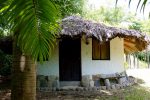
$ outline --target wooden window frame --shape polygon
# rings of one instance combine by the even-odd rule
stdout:
[[[109,52],[108,50],[109,55],[108,53],[109,57],[107,59],[103,59],[101,56],[101,52],[102,53],[100,49],[99,53],[100,51],[100,58],[97,59],[93,57],[94,53],[94,52],[93,48],[94,50],[93,45],[93,41],[95,40],[99,41],[95,38],[92,38],[92,60],[110,60],[110,41],[108,41],[109,45],[108,43]]]

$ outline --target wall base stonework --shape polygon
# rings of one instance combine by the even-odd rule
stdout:
[[[107,90],[112,90],[121,89],[125,87],[130,86],[137,83],[136,79],[133,77],[119,76],[111,75],[113,76],[109,75],[104,75],[104,73],[101,77],[101,75],[91,75],[93,76],[87,75],[83,75],[82,77],[81,84],[78,86],[66,86],[60,87],[60,83],[58,79],[59,79],[58,76],[51,75],[51,76],[38,75],[37,78],[37,89],[41,91],[66,91],[70,90],[75,91],[90,91]],[[104,80],[104,84],[101,84],[100,80]],[[117,83],[111,80],[113,79],[117,80]]]
[[[57,90],[55,89],[60,87],[59,84],[58,76],[50,75],[51,76],[38,75],[37,78],[37,89],[39,90],[43,90],[41,89],[46,90]]]

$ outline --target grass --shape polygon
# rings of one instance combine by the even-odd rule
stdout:
[[[142,86],[137,85],[135,86],[129,87],[125,89],[123,93],[126,94],[124,96],[125,100],[150,100],[150,93],[149,88],[142,87]]]
[[[150,89],[148,88],[143,87],[139,85],[133,85],[135,86],[131,86],[124,89],[118,90],[112,93],[112,95],[106,95],[98,96],[95,98],[93,99],[96,100],[150,100]]]

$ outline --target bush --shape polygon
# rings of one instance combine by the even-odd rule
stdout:
[[[8,55],[4,53],[0,50],[0,56],[1,54],[0,58],[0,62],[1,60],[0,65],[0,75],[5,76],[9,76],[11,74],[12,60],[12,55]]]

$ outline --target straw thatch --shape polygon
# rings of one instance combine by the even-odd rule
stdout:
[[[123,38],[124,38],[124,52],[126,53],[130,53],[138,51],[142,51],[142,50],[146,49],[147,45],[149,44],[149,40],[147,36],[138,31],[133,30],[129,30],[120,28],[112,27],[107,26],[101,23],[95,23],[91,21],[87,20],[84,20],[83,18],[76,16],[71,16],[64,18],[62,21],[62,30],[60,34],[61,35],[65,35],[73,37],[76,36],[80,36],[85,35],[86,38],[93,37],[97,38],[100,42],[101,43],[106,41],[110,41],[112,39],[116,37]]]
[[[101,23],[95,23],[91,21],[85,20],[83,18],[76,16],[70,16],[68,17],[63,19],[61,24],[62,30],[59,35],[61,36],[63,35],[67,36],[76,37],[84,35],[86,39],[90,37],[94,37],[98,39],[100,42],[101,43],[106,41],[110,41],[112,39],[116,37],[124,38],[124,51],[126,54],[138,51],[142,51],[142,50],[146,49],[146,48],[150,42],[149,43],[149,39],[145,34],[144,36],[141,32],[133,30],[129,30],[120,28],[112,27],[107,26]],[[12,54],[12,38],[11,36],[9,37],[0,38],[0,49],[5,52],[11,54]]]

